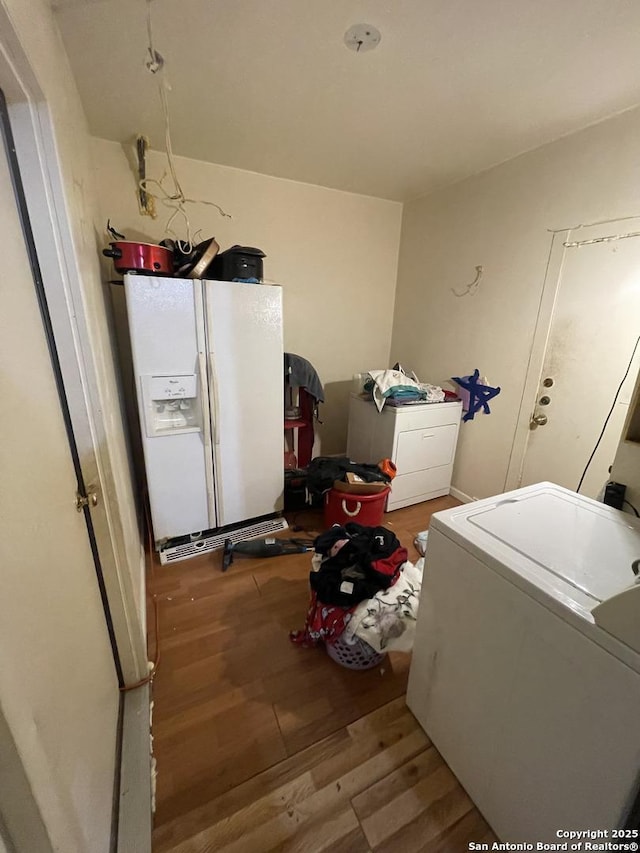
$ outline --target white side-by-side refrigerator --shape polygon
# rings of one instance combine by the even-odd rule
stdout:
[[[282,289],[278,286],[129,275],[125,276],[125,293],[141,434],[155,543],[268,515],[281,510],[283,489],[283,374]]]

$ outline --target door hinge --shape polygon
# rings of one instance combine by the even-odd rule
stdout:
[[[76,508],[78,512],[82,512],[85,507],[90,506],[95,507],[98,503],[98,496],[96,491],[90,490],[84,496],[79,490],[76,494]]]

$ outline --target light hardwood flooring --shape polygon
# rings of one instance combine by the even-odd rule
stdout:
[[[221,556],[220,552],[165,567],[155,563],[149,577],[149,590],[159,605],[161,661],[153,687],[154,748],[158,766],[157,805],[153,838],[155,853],[176,853],[297,851],[342,853],[364,851],[464,851],[470,841],[494,840],[490,830],[407,708],[404,699],[410,656],[392,653],[378,668],[364,672],[348,671],[330,660],[322,648],[304,650],[289,643],[288,632],[303,625],[308,603],[309,554],[255,560],[238,557],[226,575],[220,571]],[[415,534],[427,527],[431,513],[457,504],[453,498],[442,498],[388,514],[385,523],[416,558],[412,543]],[[283,535],[311,537],[321,530],[321,513],[308,511],[291,520],[307,530]]]

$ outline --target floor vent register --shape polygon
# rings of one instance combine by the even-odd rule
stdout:
[[[287,529],[288,525],[285,518],[276,517],[256,520],[250,524],[219,529],[200,535],[196,538],[188,537],[172,540],[159,550],[160,561],[163,565],[183,560],[223,548],[226,540],[230,539],[233,543],[248,539],[262,537]]]

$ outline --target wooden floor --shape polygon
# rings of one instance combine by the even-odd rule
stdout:
[[[361,851],[464,851],[470,841],[494,840],[489,829],[408,710],[404,700],[410,656],[392,653],[379,668],[365,672],[348,671],[330,660],[323,649],[302,649],[289,643],[288,630],[302,627],[308,602],[309,554],[261,560],[237,558],[226,575],[220,572],[221,556],[219,552],[165,567],[155,563],[148,588],[159,604],[161,661],[153,688],[154,748],[158,766],[156,818],[153,839],[155,853],[174,853],[300,851],[305,853]],[[416,558],[412,543],[415,534],[427,527],[431,513],[457,504],[453,498],[442,498],[388,514],[385,523]],[[321,529],[321,514],[307,511],[293,520],[307,530],[284,535],[313,536]]]

